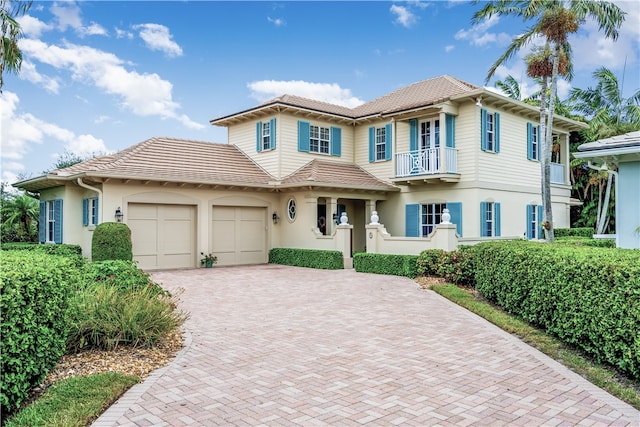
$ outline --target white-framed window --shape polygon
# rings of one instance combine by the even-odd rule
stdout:
[[[310,142],[309,151],[318,153],[323,154],[329,154],[330,142],[330,128],[312,125],[310,127]]]
[[[375,160],[377,161],[386,159],[386,127],[380,127],[375,129]]]
[[[559,142],[559,136],[557,135],[553,135],[552,138],[552,144],[551,163],[561,164],[561,146]]]
[[[271,135],[270,122],[266,122],[262,123],[262,149],[265,150],[269,150],[271,147]]]
[[[500,203],[488,201],[480,203],[480,217],[481,237],[495,237],[501,235],[500,228]]]
[[[295,220],[297,211],[296,210],[296,203],[295,199],[292,198],[288,200],[287,205],[287,216],[289,220],[289,221],[293,222]]]
[[[440,122],[438,118],[434,120],[424,121],[420,123],[420,150],[425,150],[440,147]]]
[[[537,126],[533,126],[531,130],[531,156],[533,160],[538,160],[539,146],[539,127]]]
[[[87,198],[83,200],[83,218],[82,216],[84,226],[93,226],[98,225],[99,221],[99,212],[98,208],[99,204],[99,198]]]
[[[488,113],[487,115],[486,140],[487,146],[487,151],[495,151],[495,115],[492,113]]]
[[[499,153],[500,149],[500,114],[497,112],[490,112],[485,109],[481,109],[481,149],[486,152],[490,152]]]
[[[56,219],[55,203],[54,199],[46,202],[46,242],[51,243],[55,242],[55,230],[56,224],[55,217]]]
[[[421,204],[421,236],[425,237],[429,235],[441,221],[441,218],[443,211],[446,207],[446,203],[435,203],[431,204]]]
[[[527,224],[526,235],[527,239],[540,239],[544,238],[543,231],[541,224],[543,220],[543,206],[541,205],[531,204],[527,206]]]

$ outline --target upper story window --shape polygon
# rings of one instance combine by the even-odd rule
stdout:
[[[420,149],[423,150],[431,149],[440,147],[440,120],[436,119],[437,120],[425,121],[420,123]]]
[[[273,118],[268,121],[264,122],[260,121],[256,123],[256,148],[258,152],[276,149],[276,120],[277,119]]]
[[[532,124],[533,123],[527,123],[527,158],[530,160],[540,160],[540,127]]]
[[[491,237],[500,236],[500,203],[494,202],[480,202],[480,217],[481,237]]]
[[[341,127],[330,127],[315,125],[305,121],[298,121],[298,151],[322,154],[329,154],[333,156],[341,156]]]
[[[329,154],[330,138],[330,129],[327,127],[323,127],[311,125],[310,128],[310,147],[309,151],[324,154]]]
[[[392,124],[388,124],[382,127],[369,127],[369,162],[384,161],[391,160],[392,150]]]
[[[500,114],[497,112],[490,113],[485,109],[481,109],[481,148],[483,151],[499,153],[500,149]]]
[[[554,163],[560,164],[561,162],[561,146],[560,144],[558,135],[553,135],[552,151],[551,156],[551,162]]]

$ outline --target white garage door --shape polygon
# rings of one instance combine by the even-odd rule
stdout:
[[[197,258],[195,252],[195,206],[133,203],[129,203],[128,208],[127,224],[131,228],[134,259],[142,269],[163,269],[196,267]]]
[[[212,251],[218,258],[218,265],[262,264],[267,262],[266,225],[266,208],[258,207],[240,207],[214,206],[212,217]]]

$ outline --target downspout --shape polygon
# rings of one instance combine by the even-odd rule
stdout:
[[[101,190],[84,183],[81,178],[77,178],[77,184],[81,187],[97,192],[99,196],[99,214],[98,223],[101,223],[103,218],[103,214],[104,204],[103,195]]]
[[[612,174],[615,180],[614,183],[614,187],[615,197],[618,197],[619,194],[618,189],[618,172],[611,170],[606,167],[606,161],[602,166],[598,167],[593,165],[591,161],[588,161],[587,166],[591,169],[599,171],[607,171],[608,174]],[[615,205],[615,211],[616,221],[614,222],[616,241],[616,247],[619,247],[619,240],[618,225],[619,213],[618,202]]]

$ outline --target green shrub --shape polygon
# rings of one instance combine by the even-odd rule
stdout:
[[[436,274],[452,284],[474,286],[475,282],[474,251],[473,246],[463,246],[456,250],[449,252],[443,252],[440,257],[436,270]]]
[[[377,254],[369,253],[358,253],[354,255],[354,268],[357,272],[361,272],[402,276],[413,278],[417,277],[418,265],[417,266],[418,256],[414,255]]]
[[[344,268],[344,261],[342,252],[337,251],[305,249],[287,248],[272,248],[269,253],[269,263],[276,264],[332,270]]]
[[[39,384],[64,353],[66,341],[67,326],[64,314],[67,309],[69,290],[75,286],[79,273],[72,261],[64,257],[48,255],[37,251],[5,251],[0,253],[2,257],[0,272],[0,358],[1,362],[0,377],[0,403],[3,418],[18,407],[28,397],[30,389]]]
[[[595,239],[591,237],[568,236],[556,238],[555,242],[561,244],[577,246],[588,246],[595,247],[614,248],[616,247],[616,243],[614,239]]]
[[[417,263],[417,275],[436,275],[439,264],[441,262],[441,258],[445,253],[445,251],[441,249],[429,249],[421,252],[418,258]]]
[[[579,227],[577,228],[558,228],[554,229],[554,235],[556,238],[561,237],[585,237],[592,238],[594,234],[594,229],[590,227]]]
[[[93,284],[106,284],[122,291],[134,290],[147,288],[158,294],[166,294],[167,292],[159,285],[152,280],[149,274],[139,269],[135,262],[122,260],[107,260],[105,261],[92,262],[87,269],[86,283],[89,287]]]
[[[29,243],[2,243],[1,249],[7,251],[24,251],[24,250],[41,252],[46,254],[64,256],[71,259],[77,267],[83,266],[86,260],[82,255],[82,249],[80,245],[68,244],[51,244]]]
[[[534,324],[542,327],[566,342],[576,346],[591,355],[599,362],[607,362],[636,379],[640,378],[640,251],[563,245],[532,242],[492,242],[477,245],[474,251],[475,257],[483,261],[476,263],[476,287],[485,297],[511,312]]]
[[[139,347],[150,347],[160,338],[181,325],[188,318],[186,314],[176,309],[177,298],[159,295],[152,289],[147,287],[128,290],[124,292],[106,283],[98,283],[93,286],[87,286],[74,294],[71,298],[68,312],[69,332],[67,344],[68,350],[74,352],[81,349],[92,348],[111,350],[123,344]]]
[[[93,232],[92,243],[92,261],[115,260],[122,260],[131,261],[133,258],[131,236],[131,231],[127,225],[123,223],[109,222],[98,224]]]

